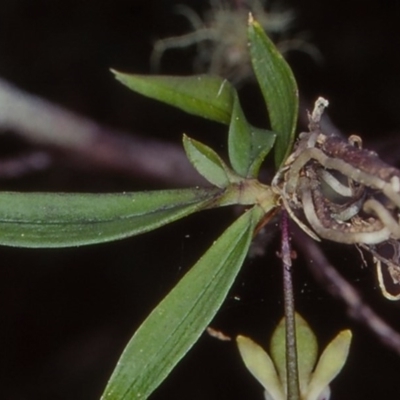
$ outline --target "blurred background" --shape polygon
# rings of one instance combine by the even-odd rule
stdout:
[[[183,132],[225,153],[226,127],[198,119],[133,93],[114,80],[109,68],[138,73],[150,73],[153,45],[158,39],[183,35],[194,30],[186,16],[176,12],[176,5],[186,5],[202,18],[210,18],[210,3],[205,0],[96,0],[2,0],[0,7],[0,82],[0,177],[3,190],[85,192],[115,192],[187,186],[198,178],[177,159],[178,169],[163,176],[142,169],[124,150],[138,140],[151,159],[154,149],[169,154],[179,147]],[[0,248],[0,372],[1,398],[13,400],[37,399],[74,400],[99,398],[124,346],[144,318],[233,219],[233,210],[212,210],[144,235],[116,243],[63,250],[31,250]],[[293,20],[289,29],[276,35],[278,41],[296,44],[286,55],[298,81],[302,105],[299,129],[305,129],[305,112],[319,95],[329,99],[330,130],[362,135],[366,147],[376,150],[388,162],[400,167],[400,1],[396,0],[287,0],[275,1],[267,4],[276,12],[292,9]],[[313,279],[300,254],[296,262],[296,299],[299,312],[307,319],[319,338],[322,349],[340,329],[351,327],[354,335],[349,361],[332,386],[332,400],[394,398],[400,394],[397,382],[400,357],[380,343],[368,329],[352,320],[341,302],[333,298]],[[224,305],[212,325],[229,335],[246,334],[267,347],[271,332],[282,316],[281,276],[277,251],[279,244],[277,226],[270,226],[267,249],[262,256],[249,259]],[[220,341],[205,335],[154,395],[154,399],[176,398],[209,399],[263,399],[261,388],[244,368],[233,343]],[[399,305],[383,298],[377,286],[373,266],[365,268],[356,248],[324,242],[321,247],[332,263],[390,325],[400,331]],[[233,73],[230,77],[237,82],[243,106],[251,122],[266,126],[265,106],[254,82]],[[193,73],[198,48],[194,47],[166,50],[159,63],[159,73],[186,75]],[[90,125],[94,140],[88,144],[78,140],[72,146],[65,143],[68,121]],[[49,130],[54,136],[40,136],[40,125],[47,115],[55,115]],[[20,112],[25,101],[35,112]]]

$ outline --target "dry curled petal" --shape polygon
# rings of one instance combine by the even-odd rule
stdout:
[[[348,244],[357,244],[372,254],[377,265],[379,282],[384,295],[391,299],[400,299],[400,265],[398,256],[382,257],[377,250],[376,246],[389,243],[395,249],[400,248],[400,227],[399,223],[400,209],[400,171],[382,161],[376,153],[362,148],[362,139],[354,135],[347,141],[339,137],[325,134],[320,131],[319,122],[325,103],[318,99],[313,113],[309,115],[310,121],[310,132],[301,134],[293,152],[288,158],[286,164],[273,180],[273,187],[282,197],[282,203],[292,217],[306,233],[312,236]],[[398,297],[386,293],[382,269],[391,277],[390,282],[399,288]]]

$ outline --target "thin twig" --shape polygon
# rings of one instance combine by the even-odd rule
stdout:
[[[29,94],[0,78],[0,129],[9,130],[31,142],[60,150],[100,167],[132,175],[144,179],[151,179],[155,181],[183,186],[205,183],[190,164],[180,146],[171,143],[145,138],[103,126],[90,119],[67,110],[37,96]]]
[[[286,362],[287,384],[287,394],[288,400],[299,400],[300,398],[299,381],[297,355],[296,331],[295,320],[295,307],[292,276],[292,266],[291,251],[289,229],[289,220],[288,215],[283,208],[281,215],[281,255],[283,270],[283,283],[284,305],[285,322],[286,342]]]
[[[49,168],[52,163],[52,159],[47,153],[40,151],[32,151],[32,152],[16,155],[18,156],[5,158],[0,159],[0,179],[13,179],[22,177]]]

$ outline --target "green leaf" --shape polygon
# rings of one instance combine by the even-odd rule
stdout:
[[[249,172],[248,176],[256,178],[257,177],[262,163],[274,145],[277,135],[275,132],[251,126],[252,143],[251,154],[251,162],[249,168]]]
[[[270,39],[266,35],[263,28],[250,17],[249,23],[248,34],[250,45],[250,55],[254,71],[261,88],[262,93],[267,107],[272,129],[272,130],[278,134],[275,147],[275,163],[277,167],[281,166],[292,149],[293,144],[298,112],[298,93],[297,84],[289,66]]]
[[[247,122],[239,101],[237,94],[235,92],[235,98],[229,131],[228,145],[230,161],[233,169],[242,177],[247,177],[256,178],[262,162],[271,149],[274,143],[276,135],[272,132],[254,127]]]
[[[337,375],[341,370],[346,361],[349,351],[352,336],[351,331],[346,330],[339,333],[328,345],[322,354],[319,360],[311,379],[310,386],[309,384],[306,400],[317,400],[322,392]]]
[[[297,313],[295,315],[297,348],[298,356],[298,360],[299,380],[301,393],[304,393],[308,385],[311,375],[313,369],[317,359],[318,350],[318,346],[316,338],[313,332],[305,320]],[[286,375],[286,349],[285,342],[286,338],[285,331],[285,319],[283,318],[275,330],[271,339],[271,343],[270,347],[271,351],[271,356],[278,371],[281,380],[284,387],[286,387],[287,376]]]
[[[232,174],[229,169],[215,151],[209,147],[199,142],[184,135],[183,140],[184,147],[188,158],[197,171],[208,181],[214,185],[221,188],[228,186],[230,179],[230,175]]]
[[[240,175],[246,178],[249,172],[251,148],[251,129],[245,117],[237,95],[235,97],[229,130],[228,142],[229,158],[233,169]]]
[[[224,192],[216,188],[210,188],[204,189],[194,188],[187,189],[156,191],[116,194],[73,194],[0,192],[0,244],[9,246],[28,247],[64,247],[105,242],[140,234],[157,228],[200,210],[217,204],[219,198]]]
[[[235,90],[229,82],[221,78],[213,76],[202,75],[186,77],[164,76],[156,76],[136,75],[123,73],[112,70],[118,80],[132,90],[137,92],[145,96],[158,100],[183,110],[191,114],[215,121],[227,124],[229,123],[233,104],[233,97]]]
[[[134,335],[124,351],[102,397],[103,400],[117,400],[146,399],[161,383],[180,360],[189,350],[209,324],[224,300],[243,262],[248,250],[256,224],[264,214],[259,207],[254,207],[239,218],[215,241],[211,247],[152,312]]]
[[[286,396],[283,390],[281,382],[278,376],[273,362],[267,353],[263,349],[263,348],[249,338],[242,336],[238,336],[236,340],[242,358],[247,368],[263,387],[267,391],[269,398],[276,400],[285,400]]]

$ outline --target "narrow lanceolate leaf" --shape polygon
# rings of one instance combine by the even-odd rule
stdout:
[[[274,144],[276,139],[276,133],[271,131],[251,126],[252,143],[251,154],[251,159],[248,176],[251,177],[257,178],[262,163],[267,155],[268,155]]]
[[[316,338],[313,332],[305,320],[297,313],[295,315],[296,330],[297,352],[300,387],[302,394],[307,387],[313,369],[317,358],[318,350],[318,346]],[[275,330],[271,340],[270,350],[272,358],[276,367],[282,383],[284,387],[286,387],[287,381],[286,358],[286,347],[285,342],[286,338],[285,329],[285,319],[282,319]]]
[[[318,400],[323,391],[342,369],[347,359],[352,337],[351,331],[347,330],[340,332],[328,345],[322,354],[314,371],[312,377],[308,390],[306,400]]]
[[[210,188],[204,189],[194,188],[187,189],[156,191],[116,194],[67,194],[45,193],[22,193],[0,192],[0,244],[19,247],[63,247],[99,243],[123,238],[143,233],[157,228],[202,209],[216,205],[219,197],[223,194],[219,188]]]
[[[189,113],[222,123],[229,124],[233,102],[233,97],[235,90],[227,80],[217,77],[202,75],[186,77],[164,76],[154,76],[136,75],[123,73],[112,70],[118,80],[132,90],[146,96],[160,101],[181,109]]]
[[[250,55],[254,71],[261,88],[262,93],[266,103],[271,124],[272,130],[278,134],[275,147],[275,163],[278,168],[290,153],[293,144],[298,112],[298,91],[296,82],[292,72],[289,66],[270,39],[266,35],[263,29],[257,22],[250,18],[249,23],[248,34],[250,45]]]
[[[265,398],[276,400],[285,400],[285,394],[280,380],[277,374],[274,363],[269,356],[263,349],[263,348],[249,338],[242,336],[238,336],[236,340],[243,361],[250,372],[259,382],[264,388],[269,397]]]
[[[229,130],[228,146],[230,162],[236,173],[243,177],[256,178],[262,162],[271,149],[274,143],[276,135],[272,132],[254,127],[247,122],[236,93],[234,103]]]
[[[251,148],[251,132],[250,127],[245,117],[237,95],[235,97],[229,130],[228,144],[229,158],[233,169],[240,175],[244,177],[247,177],[249,171]]]
[[[230,181],[229,176],[231,173],[223,161],[213,149],[199,142],[184,135],[183,140],[184,147],[188,158],[191,163],[204,178],[215,186],[222,188],[226,187]]]
[[[174,367],[193,345],[206,328],[224,300],[243,262],[249,247],[255,226],[263,214],[259,208],[255,207],[244,214],[235,222],[215,241],[211,247],[152,312],[134,335],[124,351],[103,395],[102,400],[119,400],[146,399],[166,377]]]

